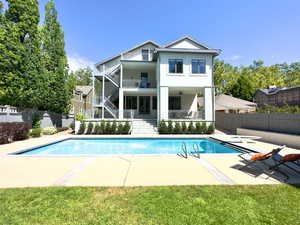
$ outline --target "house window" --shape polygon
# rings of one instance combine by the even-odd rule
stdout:
[[[169,110],[181,110],[181,97],[179,96],[169,96]]]
[[[169,59],[169,73],[183,73],[183,60],[181,59]]]
[[[157,110],[157,96],[152,96],[152,110]]]
[[[135,109],[136,111],[137,107],[137,96],[125,96],[125,109]]]
[[[206,72],[206,63],[205,59],[192,59],[192,73],[195,74],[205,74]]]
[[[149,61],[149,49],[142,49],[142,60],[145,61]]]

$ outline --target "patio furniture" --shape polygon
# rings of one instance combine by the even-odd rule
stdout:
[[[300,158],[300,154],[288,154],[284,156],[278,154],[273,156],[272,155],[272,159],[277,163],[274,165],[269,167],[270,170],[277,171],[281,165],[282,165],[299,174],[300,174],[300,162],[299,164]],[[289,176],[281,171],[281,173],[287,177],[288,180],[289,178]],[[299,170],[295,169],[298,168]]]
[[[243,153],[239,155],[237,155],[248,163],[241,168],[245,168],[257,162],[265,161],[266,160],[273,156],[278,155],[279,152],[287,146],[284,145],[279,147],[273,149],[273,150],[268,153]]]

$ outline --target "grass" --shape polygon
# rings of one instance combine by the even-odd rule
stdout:
[[[36,188],[0,189],[0,224],[8,225],[12,224],[25,225],[31,224],[64,225],[95,225],[100,224],[111,225],[126,224],[130,225],[141,224],[166,225],[227,224],[277,224],[300,224],[300,187],[285,185],[255,185],[251,186],[188,186],[154,187],[116,188],[62,187]]]

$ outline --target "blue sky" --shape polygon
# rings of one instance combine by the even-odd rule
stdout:
[[[149,39],[161,44],[165,44],[184,35],[189,35],[211,47],[222,49],[221,58],[230,63],[237,65],[248,65],[254,60],[260,59],[269,64],[300,61],[300,0],[253,0],[249,1],[239,0],[184,0],[162,0],[158,1],[130,0],[114,1],[84,0],[54,0],[59,14],[59,20],[63,27],[65,34],[66,48],[70,63],[72,68],[94,63],[123,51]],[[40,0],[41,13],[43,17],[45,0]]]

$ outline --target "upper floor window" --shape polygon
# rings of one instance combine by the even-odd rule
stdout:
[[[183,73],[183,60],[181,59],[169,59],[169,73]]]
[[[205,59],[192,59],[192,73],[195,74],[205,74],[206,72],[206,63]]]
[[[149,49],[142,49],[142,60],[145,61],[149,61]]]

